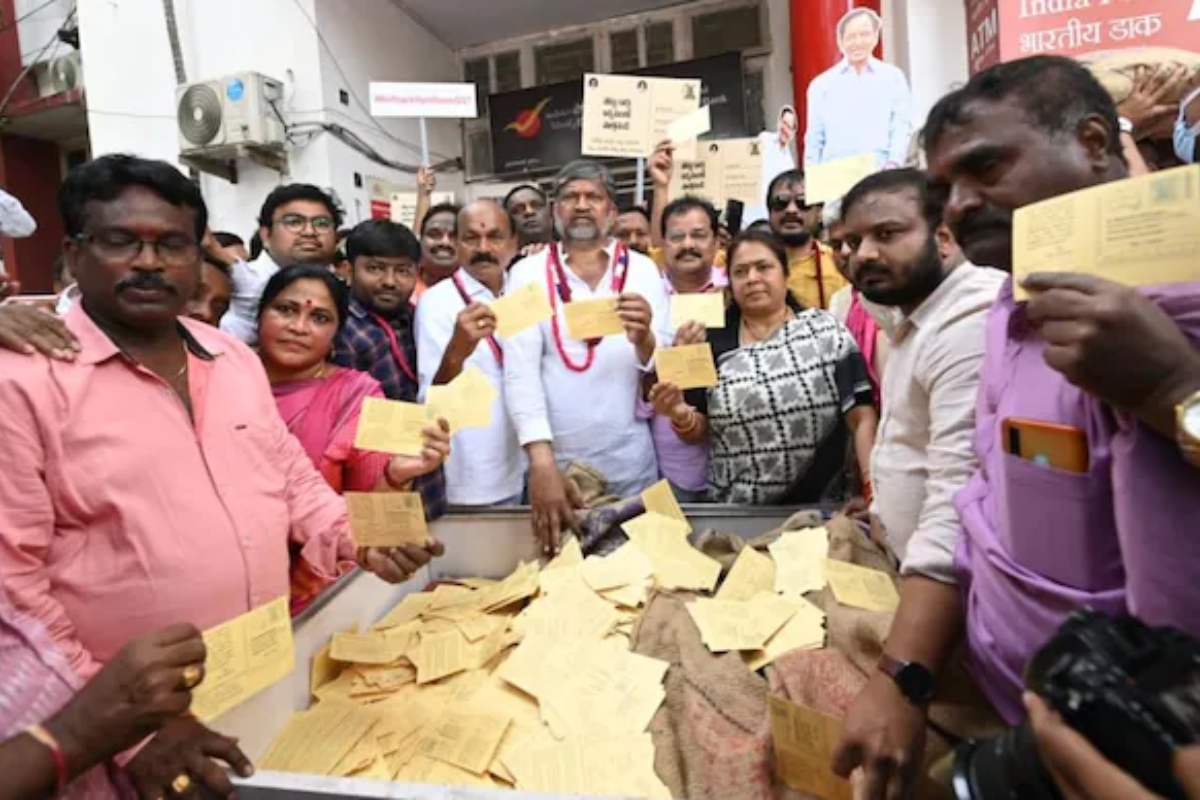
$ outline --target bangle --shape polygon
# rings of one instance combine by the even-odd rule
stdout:
[[[65,755],[57,739],[41,725],[33,725],[26,729],[25,733],[49,749],[53,759],[56,776],[56,796],[63,794],[69,782],[68,766]]]
[[[681,436],[689,434],[695,431],[699,424],[699,416],[695,409],[689,409],[686,421],[682,424],[677,423],[673,418],[671,424],[672,429],[676,434]]]

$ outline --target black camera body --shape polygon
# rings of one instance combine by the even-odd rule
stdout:
[[[1177,748],[1200,740],[1200,643],[1175,629],[1150,627],[1131,617],[1111,618],[1087,609],[1072,614],[1054,637],[1034,657],[1026,668],[1026,684],[1110,761],[1161,797],[1187,799],[1172,774],[1172,757]],[[1009,798],[1056,799],[1061,796],[1041,762],[1032,732],[1026,722],[990,741],[968,743],[959,748],[955,758],[954,785],[959,800]]]

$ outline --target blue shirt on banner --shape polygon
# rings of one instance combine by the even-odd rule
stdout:
[[[845,59],[810,82],[807,97],[807,127],[805,137],[805,164],[819,164],[868,153],[874,153],[879,167],[904,164],[912,135],[911,96],[906,77],[899,68],[871,57],[862,72],[857,72]]]

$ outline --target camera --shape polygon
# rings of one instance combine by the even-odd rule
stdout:
[[[1200,739],[1200,642],[1172,628],[1152,628],[1131,617],[1111,618],[1088,609],[1071,614],[1052,640],[1040,649],[1026,666],[1026,688],[1040,696],[1107,759],[1157,795],[1187,800],[1172,774],[1173,751]],[[953,784],[958,800],[1056,799],[1062,797],[1041,760],[1028,720],[993,739],[962,744],[955,753]]]

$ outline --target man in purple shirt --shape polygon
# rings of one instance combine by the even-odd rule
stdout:
[[[1024,282],[1036,295],[1027,305],[1014,302],[1010,283],[1003,287],[989,318],[974,437],[981,467],[955,499],[963,528],[955,558],[961,592],[947,592],[902,610],[893,623],[879,670],[850,708],[834,767],[841,774],[863,767],[868,798],[907,797],[921,762],[927,711],[938,673],[965,634],[968,667],[993,706],[1011,724],[1024,717],[1022,669],[1071,611],[1086,605],[1110,614],[1130,612],[1155,625],[1171,625],[1200,636],[1200,544],[1194,522],[1200,515],[1199,472],[1186,462],[1175,442],[1175,407],[1200,391],[1200,282],[1151,288],[1141,292],[1086,276],[1053,272],[1055,264]],[[942,99],[931,112],[924,133],[931,177],[947,191],[946,220],[971,261],[1012,270],[1012,210],[1056,196],[1127,177],[1114,102],[1087,70],[1069,58],[1037,57],[998,65]],[[1086,474],[1044,467],[1005,452],[1000,435],[1002,421],[1013,417],[1076,428],[1086,435],[1090,462]]]

